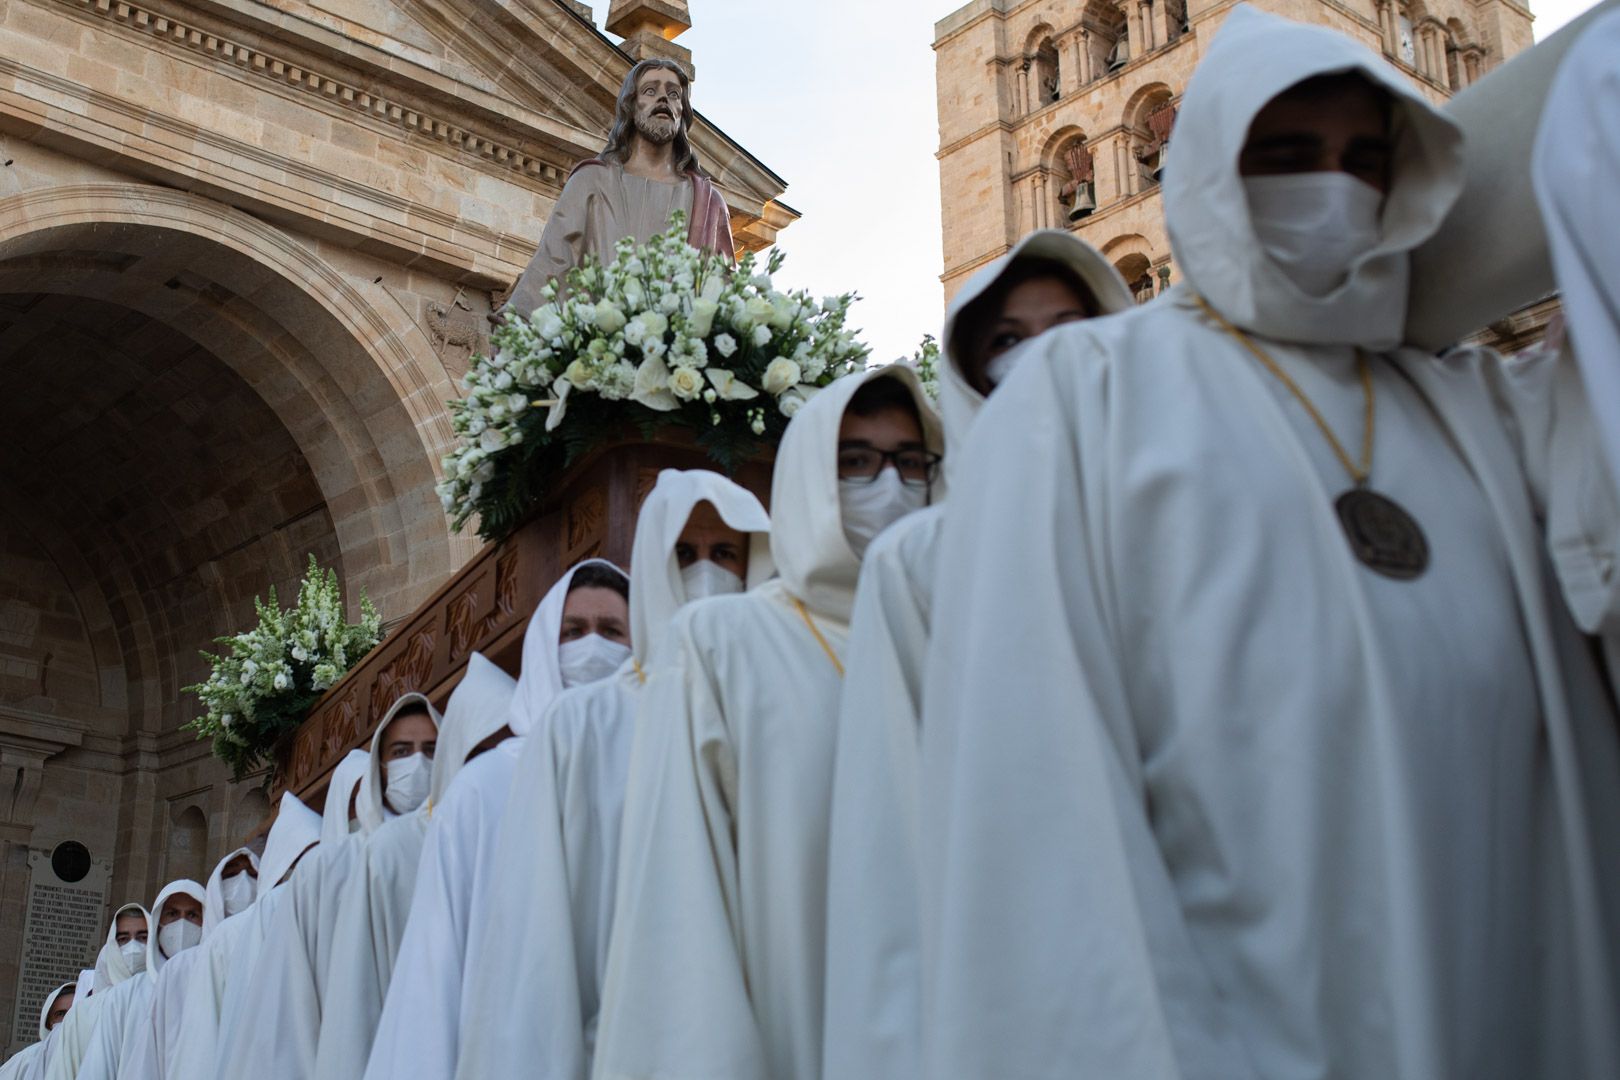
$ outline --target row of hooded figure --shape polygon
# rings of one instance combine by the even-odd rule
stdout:
[[[1505,359],[1478,347],[1435,355],[1402,344],[1410,250],[1435,232],[1462,187],[1460,132],[1401,76],[1349,38],[1236,8],[1186,90],[1164,202],[1183,283],[1140,307],[1107,261],[1067,232],[1033,233],[959,292],[943,329],[942,422],[906,366],[875,367],[825,388],[793,416],[776,458],[769,517],[750,493],[711,472],[664,472],[639,511],[630,573],[590,560],[559,580],[529,622],[518,681],[475,655],[442,716],[409,694],[334,776],[321,819],[286,795],[261,859],[235,852],[203,891],[186,882],[165,889],[136,990],[98,987],[81,1034],[57,1041],[49,1079],[393,1080],[1112,1077],[1588,1078],[1620,1076],[1620,750],[1606,658],[1620,634],[1620,510],[1569,349]],[[1585,238],[1552,228],[1577,352],[1612,340],[1612,263],[1561,257]],[[1620,26],[1612,17],[1574,71],[1612,77]],[[1578,88],[1554,98],[1561,118],[1599,130],[1602,96]],[[1602,185],[1542,187],[1550,220],[1567,196],[1615,191],[1613,157]],[[176,896],[202,905],[201,934],[173,928]],[[122,957],[123,912],[103,956],[111,973]],[[1345,509],[1373,489],[1390,505]]]

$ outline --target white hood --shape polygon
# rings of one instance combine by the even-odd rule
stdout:
[[[246,855],[256,875],[260,869],[260,858],[250,848],[242,847],[227,854],[214,868],[205,887],[203,929],[203,940],[207,939],[215,927],[226,918],[222,881],[225,867],[239,855]],[[261,879],[254,877],[256,897]]]
[[[947,447],[962,448],[972,423],[986,399],[968,383],[959,366],[963,344],[957,340],[957,321],[967,306],[991,289],[1008,270],[1026,258],[1058,263],[1071,269],[1091,292],[1097,303],[1099,316],[1130,310],[1136,303],[1121,275],[1096,248],[1063,229],[1042,229],[1027,234],[1007,254],[982,267],[969,278],[949,304],[941,336],[940,408]],[[948,453],[943,466],[948,476],[952,473],[956,458]]]
[[[139,913],[147,922],[149,947],[155,937],[151,916],[139,903],[128,903],[117,909],[110,921],[104,944],[99,953],[95,967],[95,991],[102,992],[120,984],[135,974],[137,969],[131,967],[124,957],[116,940],[118,917],[127,913]]]
[[[59,997],[65,992],[75,989],[76,984],[72,981],[59,986],[48,995],[41,1006],[38,1029],[39,1039],[44,1040],[49,1034],[46,1023],[50,1010]],[[74,1005],[78,1003],[76,996]],[[74,1007],[70,1005],[69,1010]]]
[[[95,973],[93,969],[84,969],[79,972],[76,985],[75,1005],[93,995],[95,978]]]
[[[770,518],[754,494],[711,470],[662,470],[639,510],[632,550],[630,604],[633,655],[645,671],[656,663],[660,641],[676,612],[687,601],[675,549],[680,536],[694,508],[703,501],[713,505],[725,524],[749,535],[747,586],[752,587],[768,579],[776,572],[770,551]]]
[[[910,391],[922,420],[926,447],[936,453],[944,453],[944,436],[939,417],[925,396],[913,370],[905,364],[890,364],[847,375],[815,394],[790,421],[779,448],[773,472],[770,549],[784,588],[818,614],[847,624],[861,563],[846,540],[841,518],[837,466],[838,435],[846,405],[863,384],[877,378],[898,378]],[[943,498],[945,483],[943,475],[934,483],[933,502]]]
[[[276,818],[269,831],[263,855],[260,860],[257,895],[260,899],[276,886],[309,847],[319,842],[321,830],[321,817],[309,808],[292,792],[284,792],[280,801]]]
[[[1408,80],[1372,52],[1337,31],[1296,23],[1240,5],[1227,17],[1187,86],[1176,126],[1176,150],[1164,174],[1163,199],[1174,256],[1185,279],[1233,324],[1268,338],[1296,343],[1352,345],[1385,352],[1403,343],[1411,251],[1436,232],[1464,185],[1460,134],[1455,125],[1421,97]],[[1393,184],[1383,208],[1381,241],[1353,264],[1345,284],[1322,298],[1310,296],[1298,287],[1257,242],[1238,168],[1239,155],[1254,118],[1265,105],[1289,87],[1314,76],[1356,72],[1387,91],[1395,101]]]
[[[600,559],[587,559],[577,564],[561,576],[538,605],[525,630],[520,673],[507,722],[516,736],[525,736],[532,732],[552,701],[563,688],[558,654],[560,629],[569,586],[576,571],[587,565],[599,565],[623,575],[624,571],[610,562]]]
[[[402,708],[412,703],[424,706],[436,729],[441,726],[441,716],[426,696],[415,691],[404,694],[395,701],[373,732],[370,745],[370,752],[356,805],[357,815],[362,833],[368,836],[387,820],[398,816],[384,805],[386,781],[383,775],[382,739],[389,724]],[[343,833],[347,833],[346,812]]]
[[[159,944],[160,922],[164,903],[173,895],[182,893],[193,898],[201,905],[206,916],[208,903],[207,892],[204,886],[191,879],[179,879],[165,886],[159,893],[151,908],[151,930],[148,943],[146,968],[154,977],[170,957],[164,956]]]
[[[335,844],[343,840],[349,833],[348,807],[356,789],[364,781],[372,755],[365,750],[353,749],[336,765],[329,781],[322,812],[321,843]]]
[[[517,681],[479,652],[470,655],[462,678],[450,695],[440,730],[433,763],[430,793],[426,806],[428,812],[441,802],[453,779],[465,764],[467,757],[477,745],[507,724]]]

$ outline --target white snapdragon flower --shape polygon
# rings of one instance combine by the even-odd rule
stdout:
[[[714,340],[715,350],[724,358],[728,358],[735,354],[738,346],[736,341],[730,334],[722,332]]]
[[[762,387],[768,394],[779,395],[800,382],[801,372],[798,364],[784,357],[776,357],[767,367],[762,380]]]
[[[772,338],[772,333],[771,328],[766,324],[762,323],[754,326],[751,332],[751,339],[754,345],[758,347],[762,347],[768,344]]]

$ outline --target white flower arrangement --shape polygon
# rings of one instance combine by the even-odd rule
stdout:
[[[481,536],[495,540],[516,526],[540,497],[549,478],[592,443],[631,423],[647,431],[672,423],[695,429],[699,444],[728,468],[778,439],[793,413],[823,386],[863,365],[869,351],[846,325],[854,293],[816,300],[804,291],[783,292],[771,285],[784,257],[773,250],[762,273],[750,252],[734,267],[687,244],[684,214],[676,213],[668,230],[642,245],[623,239],[608,266],[591,259],[542,291],[543,304],[526,317],[510,313],[494,332],[490,356],[475,356],[463,381],[466,397],[448,404],[459,444],[442,459],[441,503],[458,530],[476,513]]]
[[[914,369],[921,385],[928,397],[937,404],[939,400],[939,366],[941,355],[940,346],[932,334],[924,335],[917,351],[908,359],[903,361]]]
[[[238,781],[272,756],[278,742],[302,723],[315,701],[381,640],[380,616],[363,594],[360,623],[346,623],[342,595],[335,571],[321,569],[312,554],[293,609],[283,612],[272,586],[266,600],[254,599],[258,625],[242,633],[215,639],[225,650],[219,654],[202,653],[213,669],[207,680],[183,689],[199,696],[206,711],[186,725],[201,737],[213,738],[213,753],[231,767]]]

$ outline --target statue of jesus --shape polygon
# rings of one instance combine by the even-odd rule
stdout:
[[[734,260],[733,241],[725,198],[701,170],[690,139],[689,77],[677,62],[656,57],[638,62],[628,73],[618,97],[615,121],[600,156],[580,162],[572,171],[544,229],[539,248],[513,290],[506,309],[527,315],[540,305],[543,286],[579,264],[588,252],[609,263],[619,239],[628,235],[641,243],[667,228],[673,211],[684,210],[690,224],[688,240],[694,246]]]

